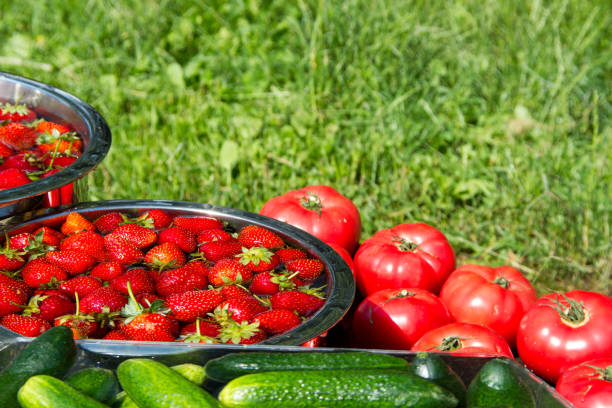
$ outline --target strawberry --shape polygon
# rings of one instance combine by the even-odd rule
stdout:
[[[226,286],[222,286],[219,290],[224,300],[227,300],[233,298],[252,297],[251,292],[243,287],[239,285],[228,285]]]
[[[2,159],[6,159],[6,158],[11,156],[15,154],[14,150],[7,146],[1,143],[0,144],[0,160]]]
[[[252,297],[236,297],[223,301],[215,310],[214,316],[217,321],[222,322],[229,317],[235,321],[238,322],[246,321],[251,322],[255,316],[268,310],[259,300],[251,296]]]
[[[183,328],[179,340],[186,343],[217,343],[215,337],[220,333],[220,326],[216,323],[203,320],[199,318],[195,322],[188,325]]]
[[[220,260],[225,258],[229,258],[240,253],[242,249],[242,246],[237,240],[233,239],[232,240],[222,241],[213,241],[202,244],[198,249],[199,255],[211,262],[216,262]]]
[[[137,219],[139,223],[144,226],[154,229],[158,230],[166,228],[172,223],[172,217],[166,212],[162,210],[158,209],[152,209],[147,211],[140,215]]]
[[[15,271],[22,267],[25,263],[23,256],[26,252],[10,248],[10,240],[6,239],[4,247],[0,251],[0,270],[7,271]]]
[[[11,122],[0,127],[0,143],[1,143],[17,151],[29,149],[35,146],[38,135],[37,132],[29,127],[17,122]]]
[[[60,295],[52,294],[48,295],[42,294],[40,295],[36,295],[32,297],[23,312],[24,315],[29,315],[41,318],[48,321],[52,321],[56,318],[65,315],[75,313],[75,305],[69,298],[62,294]]]
[[[129,301],[127,299],[122,293],[111,287],[103,286],[89,293],[88,295],[81,299],[80,303],[81,311],[86,314],[99,313],[110,313],[118,311]]]
[[[246,321],[242,321],[241,324],[231,320],[230,323],[223,325],[220,333],[218,337],[222,343],[235,344],[254,344],[266,339],[266,333],[258,327],[259,323],[255,322],[250,324]]]
[[[124,341],[129,340],[127,336],[120,330],[116,329],[118,330],[112,330],[107,333],[104,337],[101,338],[104,340],[120,340]]]
[[[40,133],[37,140],[38,144],[37,148],[41,151],[52,155],[63,154],[69,155],[82,152],[83,145],[82,141],[75,132],[60,133],[57,129],[54,129],[49,132]]]
[[[158,242],[159,244],[167,242],[171,242],[175,244],[183,251],[187,253],[195,251],[197,244],[195,236],[191,231],[181,227],[177,226],[173,226],[166,229],[160,232],[159,235]]]
[[[35,337],[50,329],[52,327],[50,323],[40,318],[32,316],[27,316],[15,314],[10,314],[0,318],[0,324],[10,330],[27,337]]]
[[[95,226],[88,220],[78,213],[74,212],[70,212],[67,216],[64,222],[61,227],[61,232],[65,235],[69,235],[77,233],[83,231],[95,231]]]
[[[147,264],[151,265],[151,267],[160,270],[168,268],[177,268],[185,265],[186,259],[185,255],[181,249],[175,244],[171,242],[165,242],[150,249],[146,254],[144,259]]]
[[[253,276],[252,272],[239,262],[234,259],[227,259],[227,258],[218,261],[209,271],[208,278],[211,284],[216,286],[245,283],[250,281]]]
[[[208,229],[210,230],[205,230],[197,234],[196,240],[198,245],[201,244],[213,241],[227,241],[233,239],[232,235],[228,232],[221,229]]]
[[[105,240],[103,236],[93,231],[81,231],[67,237],[61,242],[59,249],[62,250],[75,250],[89,255],[98,261],[105,261]]]
[[[153,293],[149,293],[145,292],[146,293],[141,293],[137,295],[136,294],[136,299],[139,304],[140,305],[144,308],[148,308],[157,300],[163,300],[162,298]]]
[[[126,267],[118,262],[102,262],[93,267],[90,272],[90,276],[95,277],[103,281],[109,281],[116,277],[120,276],[126,272]]]
[[[126,318],[120,330],[124,333],[129,340],[140,341],[172,341],[175,339],[177,326],[172,320],[165,316],[166,310],[162,301],[153,302],[150,308],[143,308],[135,299],[129,284],[127,288],[130,295],[128,304],[123,307],[121,311],[122,315]]]
[[[128,271],[124,274],[114,278],[110,282],[110,286],[127,296],[129,292],[127,287],[129,282],[132,292],[136,295],[142,293],[151,292],[155,292],[155,285],[148,273],[144,268],[135,268]]]
[[[249,248],[257,246],[262,246],[270,249],[284,247],[284,242],[280,236],[273,232],[260,226],[253,225],[249,225],[241,229],[238,235],[238,240],[242,246]]]
[[[108,260],[116,262],[125,265],[129,265],[140,262],[144,257],[142,251],[120,236],[112,233],[103,237]]]
[[[286,268],[288,271],[297,273],[297,277],[306,280],[313,280],[319,276],[324,271],[324,266],[322,262],[316,259],[299,259],[290,262],[286,264]]]
[[[294,274],[290,274],[287,272],[283,273],[263,272],[254,276],[249,289],[253,294],[264,295],[273,295],[282,290],[291,290],[296,288],[295,278]]]
[[[285,264],[291,261],[298,259],[304,259],[309,256],[303,251],[299,249],[295,248],[284,248],[277,250],[275,254],[279,257],[280,262]]]
[[[208,281],[205,275],[189,266],[188,268],[188,264],[180,268],[166,271],[162,273],[156,283],[156,289],[157,293],[164,297],[166,297],[172,294],[176,294],[198,289],[204,289],[208,286]]]
[[[98,232],[105,235],[110,233],[122,223],[125,221],[126,217],[122,214],[118,212],[109,212],[97,218],[93,223],[96,228]]]
[[[102,283],[97,278],[90,276],[81,275],[72,278],[64,282],[60,283],[59,288],[62,292],[66,293],[71,299],[75,299],[76,295],[77,296],[82,299],[95,290],[102,287]]]
[[[13,103],[15,104],[10,104],[8,102],[4,103],[0,103],[0,121],[8,120],[12,122],[17,122],[24,121],[28,122],[36,119],[36,113],[32,110],[28,108],[25,104]]]
[[[273,270],[279,265],[279,258],[272,252],[268,249],[262,246],[257,246],[249,248],[243,247],[242,252],[236,255],[235,258],[248,269],[254,272],[261,272]]]
[[[0,190],[8,189],[20,186],[31,182],[27,175],[21,170],[14,168],[8,168],[0,171]]]
[[[10,240],[10,246],[22,247],[22,249],[30,260],[45,256],[48,252],[56,250],[57,247],[45,242],[45,231],[40,231],[35,234],[30,234],[24,233],[13,236]],[[57,242],[57,239],[47,238],[47,242]]]
[[[36,126],[35,130],[40,133],[47,133],[51,134],[55,130],[60,134],[62,134],[70,132],[70,128],[60,124],[53,122],[42,120]]]
[[[280,292],[270,297],[270,302],[273,309],[284,309],[297,312],[301,316],[308,316],[323,306],[324,300],[317,294],[306,293],[298,290],[289,290]]]
[[[41,235],[41,242],[46,245],[51,246],[58,247],[63,239],[65,238],[65,235],[58,231],[49,227],[43,226],[33,231],[32,236],[36,237]]]
[[[12,235],[9,239],[9,247],[13,249],[20,250],[24,250],[29,245],[32,238],[31,234],[27,232],[25,232]]]
[[[166,299],[166,305],[171,311],[171,316],[176,319],[183,322],[193,322],[199,317],[203,317],[209,312],[215,309],[218,304],[222,302],[222,297],[220,293],[214,290],[207,290],[199,291],[189,291],[177,294],[169,295]]]
[[[38,158],[30,153],[25,152],[21,152],[6,158],[4,162],[0,166],[0,170],[4,170],[9,168],[13,168],[21,170],[27,173],[41,170],[41,165]]]
[[[63,156],[59,155],[53,156],[48,155],[43,158],[43,163],[46,168],[50,168],[54,169],[45,173],[42,177],[44,178],[50,175],[54,174],[61,169],[68,167],[76,161],[78,157],[72,156]]]
[[[82,252],[71,250],[59,250],[49,252],[45,255],[45,259],[50,263],[63,269],[71,275],[78,275],[84,273],[92,267],[96,261],[93,257]]]
[[[79,297],[76,295],[76,310],[74,314],[69,314],[58,317],[54,320],[54,326],[67,326],[72,330],[74,339],[84,339],[93,337],[95,333],[99,330],[100,326],[99,324],[92,315],[82,314],[80,310]]]
[[[157,241],[158,237],[156,232],[148,228],[135,224],[129,223],[120,225],[112,232],[113,235],[121,237],[134,246],[139,249],[143,249],[152,246]]]
[[[294,313],[285,309],[274,309],[259,314],[252,320],[259,323],[259,328],[272,335],[283,333],[297,326],[301,323],[301,319]]]
[[[223,223],[216,219],[207,217],[195,216],[178,216],[173,219],[173,224],[186,229],[197,235],[199,233],[205,230],[212,229],[218,229],[223,228]]]
[[[209,270],[208,266],[205,262],[196,259],[189,262],[185,264],[184,268],[192,271],[207,278],[208,276]]]
[[[11,274],[3,272],[0,272],[0,284],[5,285],[13,289],[26,293],[28,298],[29,298],[33,291],[33,289],[27,285],[24,281],[18,279],[15,277],[20,275],[19,271]]]
[[[68,273],[61,268],[54,265],[41,258],[38,258],[27,262],[21,272],[24,282],[29,286],[35,288],[42,286],[52,286],[56,284],[60,281],[65,281],[68,277]]]
[[[0,281],[0,316],[3,316],[20,312],[22,309],[21,305],[25,304],[28,300],[29,292],[19,288],[17,281],[13,284],[8,281]],[[0,274],[0,276],[5,276],[7,275]],[[13,280],[7,277],[7,279]]]

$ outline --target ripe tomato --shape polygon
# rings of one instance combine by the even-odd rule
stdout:
[[[381,289],[413,287],[424,289],[436,294],[447,277],[455,267],[455,258],[453,250],[446,238],[440,231],[433,227],[423,223],[411,223],[398,225],[389,229],[383,229],[364,241],[354,257],[357,287],[362,295],[366,296]]]
[[[556,384],[556,390],[577,408],[607,408],[612,407],[612,356],[588,361],[570,368],[563,372]]]
[[[339,245],[334,243],[328,242],[327,244],[339,254],[345,261],[347,263],[353,274],[353,278],[355,275],[354,268],[354,264],[352,259],[350,255],[347,250],[343,247]]]
[[[266,202],[260,211],[260,214],[274,218],[292,225],[305,231],[326,242],[334,243],[343,247],[352,255],[356,249],[361,235],[362,226],[359,211],[352,201],[342,195],[330,186],[322,185],[314,185],[291,191],[273,198]]]
[[[535,290],[529,281],[516,269],[509,266],[494,267],[477,265],[463,265],[451,273],[445,282],[440,292],[440,297],[447,306],[456,321],[483,325],[492,329],[503,336],[511,347],[514,347],[516,335],[521,318],[536,300],[537,296]]]
[[[503,337],[491,329],[484,326],[468,323],[452,323],[447,325],[434,329],[426,333],[413,345],[412,350],[418,351],[437,352],[443,352],[455,355],[484,356],[505,356],[513,359],[512,351]]]
[[[517,347],[519,355],[525,365],[547,381],[554,383],[565,369],[588,360],[612,355],[612,297],[594,292],[577,290],[561,294],[557,293],[546,295],[537,300],[521,320],[517,336]]]
[[[389,349],[402,349],[409,350],[413,343],[427,331],[446,324],[452,321],[450,314],[445,306],[438,297],[425,290],[417,288],[406,288],[404,289],[386,289],[373,293],[362,301],[355,312],[352,322],[352,338],[356,345],[363,347]]]

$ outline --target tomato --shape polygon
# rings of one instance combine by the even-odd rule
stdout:
[[[353,274],[353,278],[355,276],[354,265],[353,261],[350,255],[347,250],[343,247],[337,244],[329,242],[326,243],[339,254],[344,260],[347,263]]]
[[[365,298],[359,305],[353,317],[352,324],[352,340],[359,346],[363,347],[389,349],[402,349],[409,350],[413,343],[427,331],[446,324],[453,321],[447,308],[438,297],[425,290],[417,288],[405,288],[403,289],[385,289],[374,293]]]
[[[520,357],[527,367],[549,382],[554,383],[565,369],[588,360],[612,355],[612,298],[595,292],[576,290],[562,294],[549,294],[538,299],[521,320],[517,336],[517,349]]]
[[[437,294],[443,282],[455,267],[455,258],[453,250],[446,238],[440,231],[433,227],[423,223],[412,223],[398,225],[389,229],[383,229],[364,241],[354,257],[357,287],[362,295],[366,296],[381,289],[413,287],[425,289]]]
[[[455,322],[435,329],[426,333],[413,345],[412,350],[417,351],[440,352],[449,353],[455,355],[484,356],[505,356],[513,359],[512,351],[503,337],[491,329],[484,326],[468,323],[459,323]]]
[[[591,360],[569,368],[559,378],[556,385],[556,390],[577,408],[607,408],[612,407],[612,355],[604,358]]]
[[[266,202],[260,211],[260,214],[274,218],[292,225],[305,231],[326,242],[334,243],[343,247],[352,255],[356,249],[361,235],[362,224],[359,211],[352,201],[342,195],[330,186],[322,185],[314,185],[291,191],[273,198]]]
[[[537,296],[535,290],[529,281],[516,269],[509,266],[494,267],[478,265],[463,265],[451,273],[445,282],[440,292],[440,297],[447,306],[456,321],[483,325],[492,329],[503,336],[511,347],[514,347],[516,335],[521,318],[536,300]]]

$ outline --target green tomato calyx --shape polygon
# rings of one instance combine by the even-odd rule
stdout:
[[[300,204],[304,209],[315,211],[321,217],[322,203],[320,197],[315,194],[311,192],[307,192],[307,195],[303,196],[300,200]]]

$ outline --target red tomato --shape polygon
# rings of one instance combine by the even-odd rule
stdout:
[[[486,327],[469,323],[452,323],[430,331],[426,333],[413,345],[412,350],[418,351],[439,352],[449,353],[455,355],[484,356],[505,356],[513,359],[512,351],[503,337],[494,331]]]
[[[451,273],[445,282],[440,292],[440,297],[447,306],[456,321],[477,324],[491,328],[503,336],[511,347],[515,346],[516,333],[521,319],[531,305],[535,302],[537,297],[536,292],[529,281],[516,269],[509,266],[494,267],[477,265],[463,265]]]
[[[359,346],[364,347],[388,349],[402,349],[409,350],[413,343],[426,332],[451,322],[452,318],[446,307],[438,297],[425,290],[417,288],[407,288],[403,289],[386,289],[373,293],[362,301],[355,312],[352,322],[352,339]]]
[[[556,384],[556,390],[577,408],[607,408],[612,407],[612,356],[599,359],[591,360],[570,368],[563,372]]]
[[[357,287],[362,295],[366,296],[381,289],[413,287],[420,288],[437,293],[447,277],[455,267],[455,259],[453,250],[446,238],[440,231],[433,227],[423,223],[400,224],[390,229],[381,230],[363,242],[354,257]]]
[[[328,242],[327,244],[339,254],[345,261],[347,263],[353,274],[353,278],[355,276],[354,265],[353,261],[350,255],[347,250],[343,247],[339,245],[334,243]]]
[[[334,243],[343,247],[352,255],[356,249],[361,235],[362,226],[359,211],[352,201],[342,195],[330,186],[322,185],[314,185],[291,191],[273,198],[266,202],[260,211],[260,214],[274,218],[292,225],[305,231],[326,242]]]
[[[517,336],[517,347],[520,358],[535,373],[553,384],[565,369],[588,360],[612,355],[612,297],[593,292],[577,290],[561,294],[549,294],[538,299],[521,320]]]

